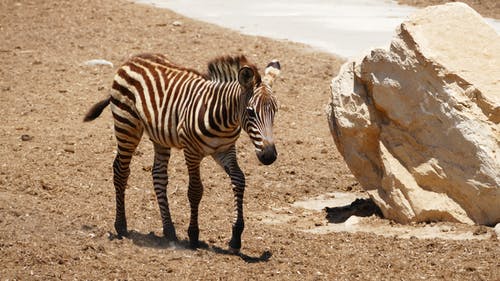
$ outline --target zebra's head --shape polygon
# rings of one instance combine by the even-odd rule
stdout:
[[[276,99],[272,92],[273,83],[280,72],[280,63],[275,59],[266,66],[264,78],[260,79],[260,75],[256,72],[256,67],[244,66],[240,68],[238,75],[238,80],[242,87],[246,101],[242,121],[242,127],[247,132],[255,147],[257,156],[260,162],[265,165],[271,165],[276,159],[278,154],[274,143],[273,130],[274,116],[278,109]]]

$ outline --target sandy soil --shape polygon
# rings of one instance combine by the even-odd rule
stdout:
[[[343,61],[332,55],[318,52],[298,44],[242,35],[232,31],[188,19],[168,11],[117,0],[59,1],[0,1],[0,259],[0,280],[138,280],[392,280],[500,280],[500,243],[494,234],[483,240],[461,240],[403,238],[362,233],[306,231],[319,227],[335,225],[328,222],[323,211],[311,211],[298,207],[292,203],[332,192],[346,191],[362,195],[362,191],[339,155],[330,136],[324,110],[329,94],[329,83]],[[275,131],[280,159],[270,167],[259,165],[247,136],[242,136],[238,144],[240,162],[248,183],[245,199],[246,227],[241,255],[230,255],[226,250],[230,233],[233,203],[229,180],[210,158],[203,162],[202,173],[205,189],[200,216],[201,238],[205,247],[195,251],[184,249],[185,241],[174,247],[162,243],[160,217],[151,182],[152,146],[145,138],[134,158],[127,196],[127,209],[130,237],[122,240],[113,239],[114,195],[111,178],[115,145],[109,108],[97,121],[83,124],[82,117],[92,104],[109,94],[114,68],[133,54],[143,52],[163,52],[180,64],[202,70],[208,60],[223,54],[245,54],[262,68],[271,59],[280,58],[283,74],[274,86],[280,105]],[[185,240],[188,223],[187,177],[181,153],[175,151],[171,160],[169,194],[172,213],[180,238]],[[99,58],[111,61],[115,66],[85,66],[82,62]],[[466,228],[476,234],[492,233],[491,228],[456,226]],[[372,224],[391,227],[392,223],[370,216]],[[266,218],[284,214],[293,218],[279,221]]]
[[[436,5],[443,4],[449,2],[463,2],[469,5],[484,17],[494,18],[496,19],[500,19],[500,2],[497,0],[464,0],[458,1],[436,0],[397,0],[398,3],[408,5],[420,7],[425,7],[429,5]]]

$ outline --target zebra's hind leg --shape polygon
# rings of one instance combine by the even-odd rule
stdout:
[[[114,161],[113,166],[113,170],[114,174],[113,178],[116,196],[116,214],[114,226],[119,239],[127,235],[127,224],[125,210],[125,191],[127,183],[128,177],[130,174],[129,164],[131,160],[131,155],[117,154]]]
[[[244,174],[241,170],[237,162],[235,146],[232,146],[228,151],[214,155],[214,158],[218,164],[222,166],[231,179],[232,188],[234,193],[235,215],[232,228],[232,237],[229,243],[229,250],[233,253],[239,253],[241,246],[241,236],[244,229],[243,204],[243,198],[245,187],[245,179]]]
[[[163,231],[165,238],[169,241],[177,241],[177,238],[174,225],[171,219],[167,195],[168,175],[168,164],[170,156],[170,148],[161,146],[155,143],[154,148],[155,154],[154,161],[154,165],[152,171],[152,173],[154,188],[157,198],[160,210],[161,217],[162,219]]]
[[[127,224],[125,210],[125,191],[127,184],[128,178],[130,174],[130,170],[129,166],[134,152],[141,139],[143,131],[143,128],[138,119],[126,120],[113,111],[113,115],[115,120],[115,134],[117,142],[117,153],[113,165],[113,179],[116,196],[116,208],[115,229],[119,239],[127,235]]]
[[[190,205],[191,211],[190,222],[188,230],[189,241],[191,249],[195,249],[199,247],[199,237],[198,214],[198,209],[203,193],[203,186],[200,177],[200,163],[202,158],[198,156],[194,153],[191,153],[185,150],[185,158],[188,169],[189,175],[188,198]]]

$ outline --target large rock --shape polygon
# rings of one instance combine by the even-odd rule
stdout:
[[[483,19],[479,14],[463,3],[450,3],[445,5],[429,7],[418,12],[398,28],[389,50],[375,49],[364,57],[345,63],[331,85],[332,93],[328,116],[331,131],[338,149],[354,175],[387,217],[401,223],[428,221],[453,221],[493,225],[500,221],[500,37]]]

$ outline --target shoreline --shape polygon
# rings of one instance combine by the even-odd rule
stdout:
[[[345,2],[341,1],[330,3],[318,1],[308,3],[298,2],[302,5],[291,6],[282,1],[269,2],[259,0],[249,7],[245,7],[242,2],[236,1],[229,6],[216,1],[212,5],[200,0],[187,3],[180,1],[144,0],[136,0],[135,3],[163,9],[168,9],[187,17],[212,24],[251,36],[263,36],[275,40],[287,40],[308,45],[317,50],[336,55],[346,59],[358,56],[373,48],[387,48],[396,31],[397,27],[411,15],[417,12],[421,8],[403,3],[376,1],[363,1]],[[484,19],[500,34],[500,22],[490,18]]]

